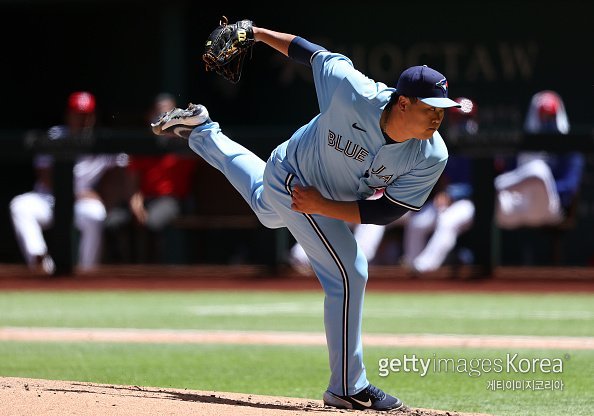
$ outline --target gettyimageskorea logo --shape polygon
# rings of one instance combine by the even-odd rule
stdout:
[[[435,353],[429,357],[421,357],[414,354],[405,354],[400,358],[380,358],[378,362],[379,376],[385,377],[393,373],[413,373],[425,378],[429,373],[440,374],[444,373],[459,374],[464,374],[472,378],[477,378],[485,375],[494,374],[546,376],[563,373],[565,360],[569,359],[568,354],[561,358],[544,358],[523,357],[518,353],[507,353],[504,357],[492,358],[462,358],[440,357]],[[563,390],[563,380],[523,380],[489,380],[488,390]]]

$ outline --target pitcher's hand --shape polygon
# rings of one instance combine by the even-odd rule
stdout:
[[[310,214],[319,214],[323,212],[324,205],[327,201],[315,187],[305,187],[297,185],[293,188],[292,195],[292,203],[291,208],[295,211]]]

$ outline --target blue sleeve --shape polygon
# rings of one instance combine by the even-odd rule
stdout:
[[[574,195],[578,192],[582,177],[585,163],[585,159],[583,155],[579,153],[571,153],[560,158],[560,162],[554,172],[556,182],[557,190],[560,196],[563,205],[566,206],[570,203]]]
[[[472,195],[472,186],[467,183],[454,183],[447,186],[445,191],[448,195],[453,201],[457,201],[463,199],[469,199]]]
[[[324,112],[328,109],[333,98],[339,87],[344,86],[345,92],[343,99],[353,102],[354,96],[370,100],[376,98],[378,94],[387,90],[386,84],[376,82],[354,68],[352,61],[347,57],[338,53],[333,53],[326,51],[320,51],[312,56],[312,69],[320,111]],[[349,94],[350,91],[355,96]]]
[[[403,206],[394,204],[384,197],[381,198],[373,200],[361,200],[357,201],[359,208],[361,223],[364,224],[369,224],[386,225],[398,219],[410,210]]]
[[[445,191],[452,200],[455,201],[462,199],[469,199],[472,195],[473,191],[472,186],[472,163],[471,158],[457,155],[450,155],[442,176],[447,183]]]
[[[324,112],[328,109],[334,93],[343,80],[351,72],[355,70],[350,59],[343,55],[327,52],[322,52],[314,55],[311,62],[320,112]]]
[[[288,49],[288,53],[289,57],[300,63],[305,65],[311,68],[311,61],[315,53],[321,51],[327,50],[321,46],[308,41],[306,39],[299,37],[295,37],[290,44]]]

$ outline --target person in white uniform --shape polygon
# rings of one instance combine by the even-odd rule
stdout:
[[[472,168],[470,158],[464,156],[450,154],[447,165],[436,186],[436,190],[429,203],[425,204],[419,212],[411,212],[409,218],[404,227],[404,265],[416,275],[434,271],[444,264],[448,256],[456,246],[459,236],[469,230],[473,223],[475,212],[475,206],[472,200]],[[448,131],[452,137],[465,136],[475,136],[478,132],[477,104],[467,97],[459,97],[454,100],[461,106],[449,108]]]
[[[10,201],[10,213],[17,241],[26,262],[32,270],[50,274],[55,273],[55,266],[42,232],[53,225],[55,200],[53,193],[53,156],[43,154],[35,157],[34,162],[37,178],[32,191],[15,197]],[[106,215],[106,209],[99,195],[94,188],[108,169],[126,163],[125,158],[120,155],[82,155],[77,160],[73,170],[75,199],[74,212],[74,222],[80,233],[78,264],[81,271],[91,270],[99,263],[101,251],[103,225]],[[96,120],[95,112],[96,100],[90,92],[80,91],[69,95],[66,116],[66,125],[54,126],[48,130],[49,139],[56,140],[70,136],[87,135],[94,127]]]
[[[535,227],[557,224],[563,220],[565,212],[579,189],[585,163],[585,158],[581,153],[569,151],[561,154],[542,152],[522,152],[516,156],[515,166],[511,165],[506,171],[495,178],[496,198],[495,214],[497,226],[504,229],[513,229],[521,227]],[[559,94],[549,89],[534,94],[529,105],[524,128],[526,133],[531,134],[548,133],[565,135],[569,133],[570,127],[564,103]]]

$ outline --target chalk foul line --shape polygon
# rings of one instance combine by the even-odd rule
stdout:
[[[69,328],[27,327],[0,327],[0,341],[55,342],[102,342],[127,343],[209,344],[279,345],[326,346],[326,339],[324,333],[304,332],[239,331],[169,330],[171,329]],[[519,348],[589,350],[594,350],[594,337],[546,336],[492,335],[417,334],[375,334],[365,333],[363,337],[364,346],[401,347],[431,347],[444,348],[451,347],[474,348]]]

